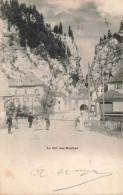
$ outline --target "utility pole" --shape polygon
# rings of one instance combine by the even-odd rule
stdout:
[[[90,122],[90,71],[89,62],[88,65],[88,119]]]

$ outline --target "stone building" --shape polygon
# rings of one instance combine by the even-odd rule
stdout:
[[[11,93],[13,96],[13,101],[16,107],[20,106],[18,105],[25,106],[23,105],[27,106],[33,113],[34,106],[35,107],[40,105],[40,100],[41,98],[44,94],[44,84],[35,74],[31,72],[26,75],[22,76],[21,76],[19,80],[16,80],[10,84],[9,83],[9,88]]]

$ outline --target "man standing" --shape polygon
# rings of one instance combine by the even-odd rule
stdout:
[[[8,126],[8,134],[12,133],[11,132],[12,120],[12,116],[9,114],[7,118],[6,124],[7,122]]]
[[[32,126],[33,120],[34,118],[32,114],[31,115],[31,111],[28,117],[29,127],[30,129]]]

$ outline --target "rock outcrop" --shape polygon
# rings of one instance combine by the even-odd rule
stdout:
[[[115,33],[112,37],[105,39],[107,40],[103,40],[98,44],[96,45],[95,49],[95,53],[94,60],[92,64],[92,71],[93,77],[96,83],[97,82],[100,80],[101,73],[103,70],[104,68],[105,78],[107,81],[111,76],[115,76],[115,75],[119,69],[121,69],[123,65],[123,21],[121,21],[120,29],[118,33]]]
[[[38,46],[41,48],[37,48],[32,50],[29,46],[23,47],[20,46],[19,41],[20,38],[18,28],[15,26],[11,26],[11,27],[8,31],[8,24],[6,20],[1,19],[0,22],[1,27],[0,30],[0,69],[6,76],[9,80],[14,79],[18,79],[22,75],[26,74],[30,71],[32,72],[48,85],[51,78],[52,77],[52,81],[53,85],[60,89],[65,93],[69,93],[70,90],[74,88],[71,84],[73,81],[72,75],[74,74],[78,74],[79,73],[80,63],[80,56],[79,56],[77,47],[70,37],[56,34],[54,33],[55,38],[60,39],[65,46],[66,48],[66,53],[68,57],[67,60],[61,58],[59,59],[55,59],[51,58],[46,49],[43,43]]]

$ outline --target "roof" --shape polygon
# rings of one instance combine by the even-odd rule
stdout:
[[[123,70],[119,72],[115,75],[115,76],[108,81],[108,83],[120,83],[118,82],[123,83]]]
[[[61,91],[52,91],[54,97],[59,97],[66,98],[67,96]]]
[[[85,93],[77,95],[76,95],[72,97],[71,98],[71,99],[78,100],[84,100],[88,99],[88,94],[83,94]]]
[[[0,97],[11,97],[12,96],[8,89],[9,88],[1,87],[0,88]]]
[[[33,72],[28,73],[27,75],[21,76],[19,80],[14,81],[8,86],[11,87],[20,87],[35,86],[40,86],[44,84]]]
[[[108,101],[112,102],[115,101],[119,101],[117,100],[123,101],[123,94],[117,91],[113,90],[110,90],[104,93],[104,98],[105,102]],[[103,100],[103,93],[102,95],[95,99],[95,101],[100,102],[104,101]]]

